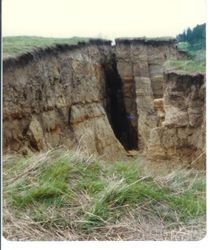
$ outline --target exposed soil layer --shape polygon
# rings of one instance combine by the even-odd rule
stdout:
[[[46,48],[40,48],[14,58],[8,58],[4,60],[4,82],[3,86],[4,96],[3,100],[4,110],[4,152],[21,152],[26,153],[46,150],[53,147],[64,145],[69,148],[78,147],[92,154],[97,154],[110,159],[122,158],[126,150],[138,150],[150,158],[157,159],[181,158],[188,163],[192,162],[201,156],[205,154],[205,78],[203,74],[187,75],[181,75],[174,72],[164,73],[163,63],[168,60],[182,57],[176,49],[175,40],[171,39],[153,39],[140,38],[136,39],[116,39],[116,46],[111,46],[111,41],[99,40],[92,40],[88,43],[80,43],[76,45],[58,45]],[[204,165],[203,160],[199,161],[198,165]]]

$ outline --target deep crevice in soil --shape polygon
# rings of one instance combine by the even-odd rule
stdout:
[[[104,64],[104,68],[106,85],[106,100],[105,107],[109,121],[111,125],[115,135],[120,142],[126,150],[138,149],[138,131],[137,127],[132,124],[131,120],[133,119],[130,114],[126,113],[125,100],[123,94],[122,88],[123,84],[117,69],[115,54],[113,52],[111,60],[110,59],[108,63]],[[137,119],[137,117],[134,118]]]

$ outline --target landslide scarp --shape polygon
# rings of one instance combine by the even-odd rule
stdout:
[[[156,39],[138,38],[132,39],[122,38],[116,40],[116,45],[112,46],[110,41],[96,39],[91,40],[87,43],[80,43],[76,45],[58,45],[50,47],[37,49],[14,58],[5,58],[4,63],[4,82],[3,86],[4,96],[3,103],[4,107],[4,152],[40,151],[63,145],[69,148],[78,147],[92,154],[97,154],[109,159],[120,158],[125,154],[125,150],[137,150],[152,159],[163,159],[186,158],[187,162],[191,162],[205,151],[205,78],[203,74],[194,75],[190,74],[180,74],[176,72],[165,72],[164,65],[167,60],[175,60],[181,56],[176,49],[175,39],[166,38]]]

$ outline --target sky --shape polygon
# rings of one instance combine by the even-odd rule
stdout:
[[[112,39],[118,37],[136,37],[145,36],[150,37],[171,36],[175,36],[188,27],[193,27],[197,25],[206,22],[206,0],[3,0],[2,3],[3,10],[2,11],[3,16],[2,20],[3,36],[31,35],[35,36],[54,37],[70,37],[74,36],[91,37],[96,37]]]

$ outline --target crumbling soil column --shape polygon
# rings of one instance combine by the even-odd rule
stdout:
[[[154,99],[158,99],[163,97],[163,86],[164,82],[163,73],[163,64],[167,59],[176,58],[177,53],[174,39],[162,39],[158,40],[154,39],[138,38],[134,39],[120,38],[116,40],[116,49],[115,47],[117,62],[117,68],[123,83],[123,95],[125,98],[125,103],[126,111],[132,115],[130,118],[137,119],[133,121],[138,131],[137,135],[138,139],[138,150],[146,152],[148,147],[148,141],[150,137],[150,130],[160,125],[160,119],[158,116],[154,106]]]

